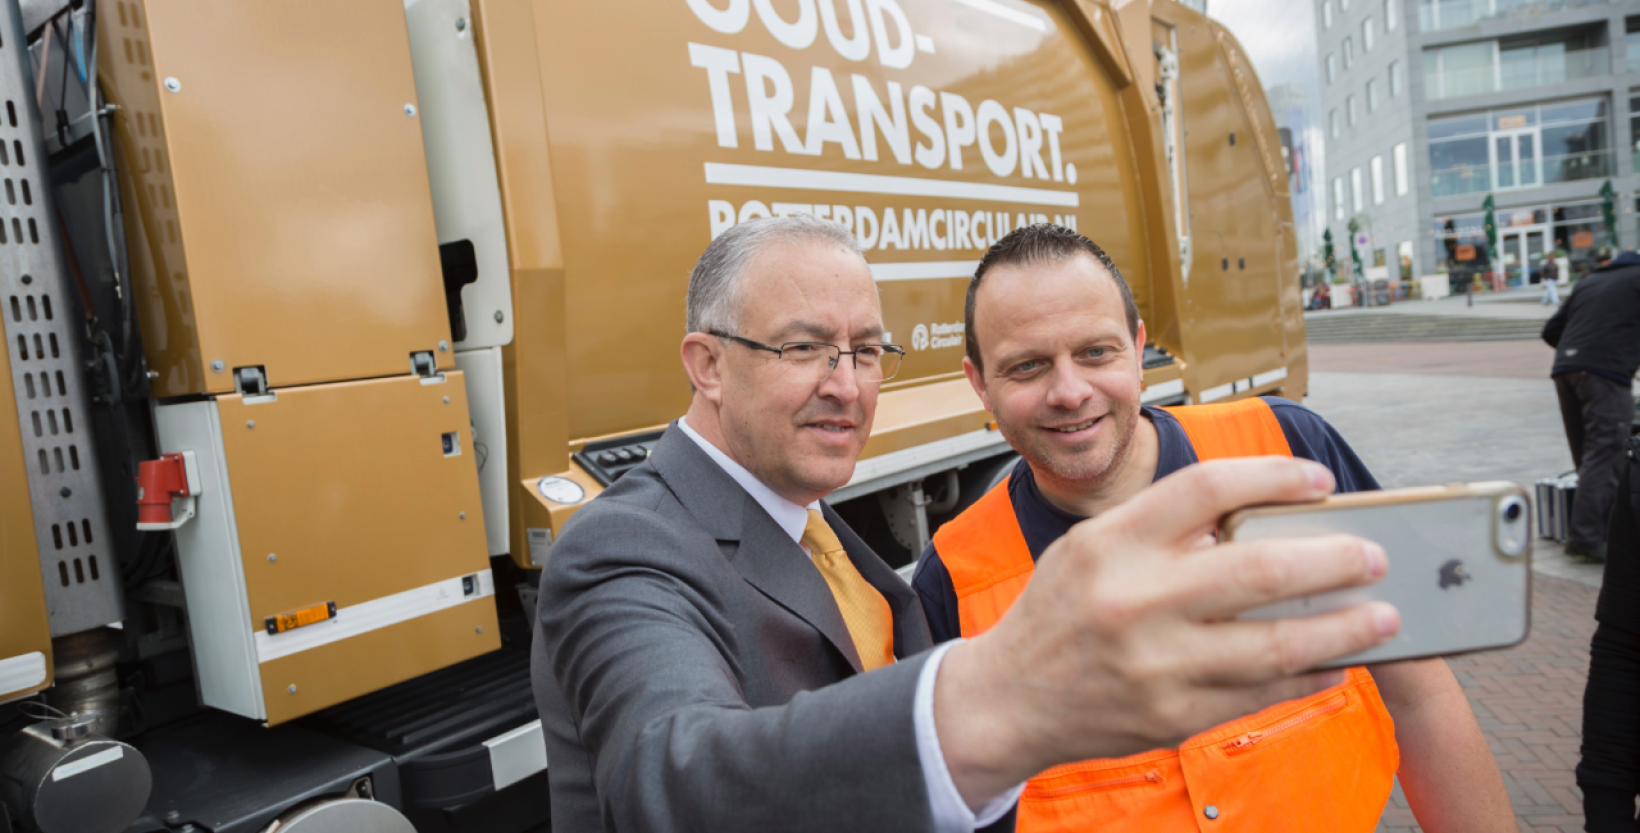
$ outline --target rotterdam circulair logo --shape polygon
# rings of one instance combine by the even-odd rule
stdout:
[[[1472,578],[1465,568],[1461,560],[1457,559],[1451,559],[1439,568],[1439,587],[1444,590],[1453,586],[1460,586],[1466,581]]]
[[[936,322],[929,325],[918,324],[912,329],[911,346],[914,350],[922,350],[961,347],[963,343],[965,326],[963,322],[943,323]]]

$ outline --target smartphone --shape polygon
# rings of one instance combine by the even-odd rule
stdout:
[[[1380,583],[1291,599],[1246,611],[1239,619],[1267,620],[1319,614],[1371,600],[1389,601],[1401,612],[1402,630],[1387,643],[1319,667],[1325,669],[1509,647],[1526,640],[1530,627],[1532,515],[1526,491],[1512,482],[1484,482],[1336,495],[1315,503],[1248,508],[1229,515],[1220,526],[1220,541],[1243,541],[1346,533],[1377,542],[1387,552],[1389,569]]]

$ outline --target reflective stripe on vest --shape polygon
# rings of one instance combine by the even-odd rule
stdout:
[[[1161,749],[1119,759],[1092,760],[1055,767],[1030,780],[1020,802],[1017,827],[1020,833],[1096,830],[1105,833],[1194,830],[1209,831],[1373,831],[1389,796],[1398,762],[1393,725],[1368,671],[1352,667],[1342,685],[1303,699],[1285,702],[1194,736],[1176,749]],[[935,533],[934,544],[953,581],[963,637],[971,637],[991,628],[1022,593],[1035,568],[1004,482]],[[1284,434],[1267,402],[1254,398],[1229,403],[1166,409],[1182,424],[1199,459],[1269,455],[1292,456]]]

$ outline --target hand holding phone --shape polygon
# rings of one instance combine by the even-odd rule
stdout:
[[[1318,614],[1372,600],[1388,601],[1400,611],[1403,623],[1398,635],[1385,644],[1322,666],[1328,668],[1455,654],[1513,646],[1525,640],[1530,631],[1530,508],[1525,490],[1507,481],[1340,494],[1315,503],[1260,507],[1233,512],[1220,525],[1220,541],[1297,537],[1344,533],[1372,540],[1386,549],[1389,574],[1378,584],[1301,597],[1247,611],[1237,618],[1266,620]]]

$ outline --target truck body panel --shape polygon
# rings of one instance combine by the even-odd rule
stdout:
[[[124,150],[127,238],[156,395],[219,394],[235,390],[235,368],[262,366],[272,387],[406,373],[412,352],[432,351],[440,368],[453,367],[434,220],[403,9],[392,4],[313,2],[198,7],[187,2],[116,2],[117,15],[102,15],[101,73]]]
[[[0,493],[8,497],[0,503],[0,573],[7,577],[0,585],[0,701],[31,694],[51,685],[51,637],[32,502],[25,497],[29,494],[28,460],[24,457],[15,396],[10,384],[0,384]],[[9,339],[0,339],[0,356],[9,367]]]
[[[1094,237],[1124,272],[1154,343],[1180,359],[1146,375],[1156,392],[1202,401],[1281,390],[1289,377],[1289,355],[1303,350],[1285,178],[1265,155],[1274,147],[1274,122],[1249,116],[1266,106],[1238,48],[1222,29],[1176,3],[958,4],[935,1],[825,9],[790,21],[746,4],[674,3],[637,18],[616,7],[491,1],[480,31],[513,251],[550,251],[550,273],[515,272],[515,305],[540,341],[512,348],[509,373],[534,373],[539,389],[509,386],[509,407],[540,415],[509,418],[509,444],[520,448],[511,551],[521,565],[528,536],[551,536],[573,511],[532,489],[542,476],[567,477],[600,489],[564,457],[589,443],[658,431],[687,408],[690,393],[676,360],[688,273],[704,244],[736,222],[777,214],[812,213],[854,229],[878,281],[887,330],[910,351],[898,377],[888,384],[863,460],[980,429],[989,419],[960,376],[965,286],[985,248],[1015,226],[1060,221]],[[1178,48],[1184,79],[1174,98],[1180,155],[1173,171],[1163,147],[1155,26]],[[1199,246],[1182,252],[1177,240],[1199,225]],[[534,59],[540,81],[515,77]],[[540,310],[529,310],[521,295],[540,291]],[[1181,257],[1203,278],[1190,284]],[[538,349],[562,360],[539,362]]]

